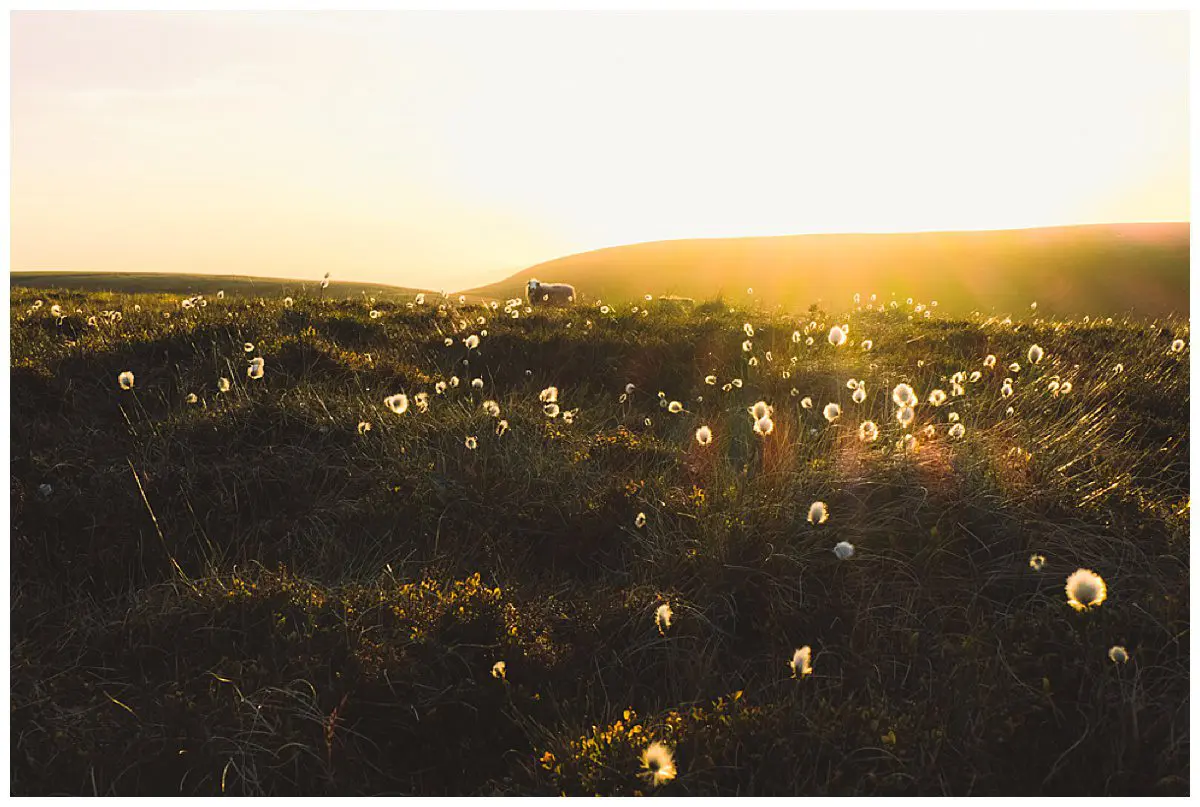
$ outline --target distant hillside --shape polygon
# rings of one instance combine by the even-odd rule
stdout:
[[[20,272],[11,272],[9,285],[42,288],[65,288],[89,291],[112,291],[126,293],[202,294],[213,295],[219,290],[244,296],[271,296],[297,293],[305,291],[315,294],[320,291],[318,280],[281,279],[233,275],[207,275],[164,273]],[[369,296],[382,300],[409,297],[423,290],[376,284],[334,281],[325,292],[326,296],[337,298]]]
[[[1073,226],[1016,230],[886,234],[832,234],[664,241],[619,246],[568,256],[533,266],[501,282],[465,292],[482,296],[511,297],[521,293],[528,278],[575,284],[584,300],[631,301],[650,293],[745,301],[747,287],[753,287],[755,299],[770,307],[803,308],[815,302],[831,308],[849,304],[854,293],[938,301],[943,311],[1017,311],[1037,300],[1042,310],[1058,313],[1116,313],[1130,311],[1151,315],[1188,312],[1190,223],[1152,223]]]

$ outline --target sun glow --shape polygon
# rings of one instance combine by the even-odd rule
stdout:
[[[1188,220],[1188,30],[1184,14],[1047,13],[759,13],[617,14],[503,13],[17,14],[12,20],[12,269],[215,272],[308,277],[335,267],[339,278],[461,289],[559,255],[636,241],[709,236],[1007,228],[1088,222]]]

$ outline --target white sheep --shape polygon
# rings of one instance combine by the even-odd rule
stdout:
[[[527,293],[530,304],[568,305],[574,301],[576,292],[573,285],[561,283],[542,283],[535,279],[531,279],[527,286]]]

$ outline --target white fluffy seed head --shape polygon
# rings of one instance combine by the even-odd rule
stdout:
[[[839,405],[835,403],[829,403],[824,407],[823,414],[824,418],[829,422],[832,422],[838,419],[842,413]]]
[[[829,515],[827,505],[822,501],[815,501],[810,506],[808,513],[807,520],[814,525],[824,524],[827,520]]]
[[[846,560],[852,557],[855,551],[854,545],[846,541],[842,541],[836,544],[833,551],[839,560]]]
[[[792,670],[793,677],[803,677],[812,673],[811,658],[811,648],[807,645],[795,650],[793,657],[789,664]]]
[[[898,406],[903,407],[911,407],[916,404],[917,398],[913,387],[906,383],[902,383],[895,386],[892,395],[894,403]]]
[[[1105,581],[1098,575],[1089,569],[1079,568],[1067,578],[1065,589],[1069,605],[1077,611],[1085,611],[1092,607],[1098,606],[1106,599],[1107,589]]]
[[[403,414],[407,411],[409,404],[409,400],[406,394],[401,393],[389,396],[384,401],[385,405],[394,413],[398,415]]]

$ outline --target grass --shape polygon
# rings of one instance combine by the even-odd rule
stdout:
[[[190,795],[449,794],[873,795],[1184,794],[1188,793],[1189,397],[1186,320],[929,319],[907,306],[784,317],[708,301],[686,311],[652,302],[644,309],[506,312],[431,297],[426,305],[351,300],[233,296],[184,309],[175,296],[12,289],[11,789],[14,794]],[[1067,606],[1063,583],[1079,567],[1095,570],[1109,585],[1106,602],[1082,614]],[[903,449],[890,391],[900,381],[916,388],[915,449]],[[653,740],[671,747],[678,776],[657,786],[644,773],[640,755]],[[938,408],[924,400],[958,371],[982,375]],[[763,398],[774,407],[774,432],[756,436],[746,408]],[[811,645],[813,673],[796,680],[787,662],[799,646]],[[849,322],[849,343],[835,349],[824,339],[832,322]],[[556,385],[562,414],[547,418],[538,393]],[[383,398],[404,391],[411,402],[403,416],[388,411]],[[807,523],[812,501],[828,503],[826,524]],[[860,421],[879,424],[878,441],[859,442]],[[862,379],[868,397],[855,404],[847,379]],[[246,377],[252,356],[266,360],[262,379]],[[661,632],[654,613],[667,602],[674,618]],[[687,407],[678,415],[661,408],[659,392]],[[857,548],[844,562],[831,551],[843,539]],[[844,412],[832,425],[820,413],[832,400]],[[715,441],[702,448],[692,435],[706,423]],[[1112,645],[1129,649],[1127,665],[1108,660]],[[949,436],[952,411],[966,428],[961,440]],[[1033,342],[1047,351],[1039,365],[1025,359]],[[507,429],[482,409],[495,399]],[[120,372],[134,372],[133,389],[119,389]],[[487,330],[476,351],[463,338]]]

